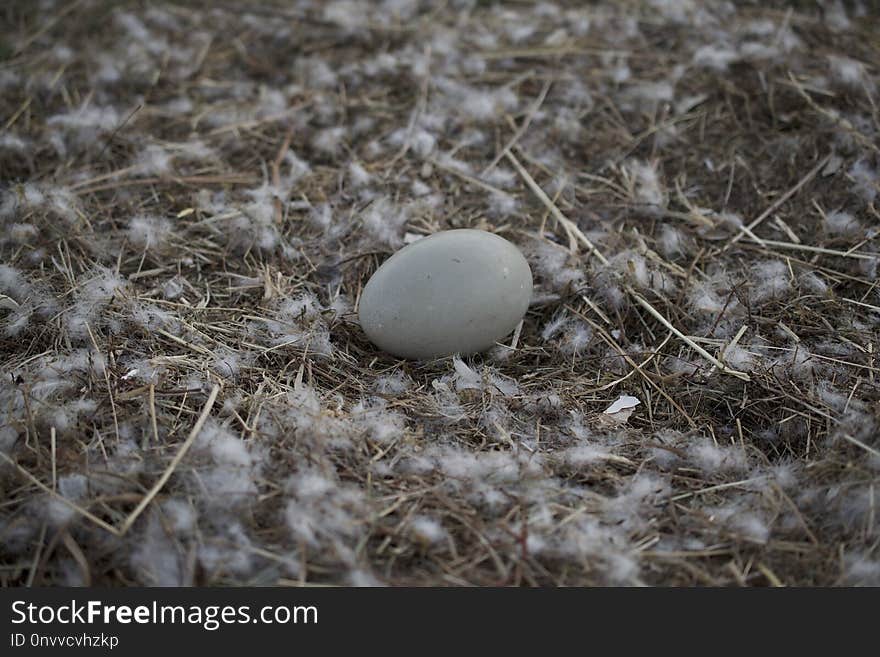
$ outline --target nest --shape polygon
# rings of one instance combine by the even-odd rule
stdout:
[[[594,3],[296,3],[109,3],[6,3],[2,16],[0,171],[0,580],[5,585],[840,585],[880,583],[876,497],[880,452],[877,436],[878,252],[878,15],[845,3],[604,2]],[[417,362],[398,361],[369,344],[357,323],[357,301],[367,279],[390,253],[422,235],[463,226],[493,231],[520,246],[532,266],[537,287],[520,331],[485,354]],[[604,413],[624,393],[642,402],[627,413]]]

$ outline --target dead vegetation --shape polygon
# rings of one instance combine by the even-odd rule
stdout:
[[[876,491],[880,461],[876,351],[880,316],[877,275],[880,20],[869,2],[733,3],[660,0],[595,3],[380,2],[282,3],[109,3],[83,1],[4,4],[0,73],[0,580],[6,585],[388,584],[393,585],[880,585]],[[485,355],[417,363],[395,361],[365,341],[355,311],[361,288],[386,255],[418,236],[457,226],[496,231],[522,247],[536,276],[534,300],[520,333]],[[642,400],[625,424],[602,413],[622,393]]]

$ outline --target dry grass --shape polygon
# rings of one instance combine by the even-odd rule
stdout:
[[[0,133],[25,140],[24,148],[0,147],[1,258],[28,282],[6,287],[1,311],[0,580],[6,585],[96,584],[687,585],[827,585],[880,583],[875,491],[878,480],[878,336],[876,167],[880,125],[876,89],[880,20],[872,11],[839,26],[821,4],[742,3],[731,16],[711,3],[680,3],[683,15],[635,0],[581,7],[592,27],[580,36],[574,15],[512,2],[506,11],[479,1],[468,11],[446,2],[402,20],[374,5],[350,33],[332,12],[242,3],[125,4],[75,2],[44,11],[27,2],[2,7]],[[494,230],[523,247],[536,273],[537,293],[514,346],[466,359],[482,382],[457,390],[452,360],[402,363],[376,350],[361,334],[354,311],[362,285],[403,236],[465,226]],[[774,57],[739,56],[723,70],[692,65],[695,49],[728,39],[779,47]],[[146,144],[172,145],[198,139],[210,150],[163,167],[137,167]],[[442,86],[449,82],[511,95],[482,114]],[[136,38],[115,15],[126,11],[168,42],[154,51],[127,48]],[[113,123],[83,127],[55,119],[84,106],[113,108]],[[601,411],[624,391],[643,401],[625,425],[608,424]],[[389,238],[364,219],[375,207],[407,213]],[[859,83],[836,80],[829,55],[866,63]],[[168,222],[154,242],[129,227],[142,214]],[[307,294],[319,303],[271,325],[288,302]],[[848,211],[862,229],[832,232],[826,214]],[[247,196],[265,182],[285,191],[281,198]],[[576,324],[590,339],[573,352],[565,343]],[[657,171],[659,197],[652,197],[639,166]],[[100,275],[119,278],[105,295],[90,293]],[[311,166],[294,181],[288,149]],[[568,322],[555,337],[541,335],[554,317]],[[358,186],[348,167],[361,163],[370,181]],[[417,142],[431,118],[436,148]],[[317,136],[338,126],[340,143],[328,146]],[[380,384],[395,375],[409,386],[393,392]],[[716,297],[714,311],[697,299],[707,286]],[[576,447],[596,446],[599,456],[578,460]],[[116,62],[124,75],[112,80],[100,67]],[[329,225],[315,218],[324,203],[333,209]],[[536,30],[518,41],[514,27],[531,24]],[[245,447],[215,450],[229,435]],[[670,97],[649,84],[672,80]],[[50,198],[60,187],[70,192],[63,204]],[[61,481],[81,483],[74,494]]]

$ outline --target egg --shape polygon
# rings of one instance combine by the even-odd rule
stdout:
[[[470,354],[488,349],[514,329],[527,312],[532,290],[532,275],[528,263],[516,246],[498,235],[481,230],[459,229],[439,232],[411,243],[392,255],[373,275],[364,288],[359,302],[359,320],[366,335],[377,347],[395,356],[419,360],[454,354]]]

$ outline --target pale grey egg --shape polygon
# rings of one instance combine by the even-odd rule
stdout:
[[[359,307],[360,323],[368,338],[377,346],[390,354],[409,359],[424,359],[446,355],[475,353],[489,348],[512,331],[524,316],[529,304],[532,288],[532,275],[528,264],[518,248],[500,236],[481,230],[462,229],[440,232],[418,240],[392,255],[371,277],[361,295]]]

